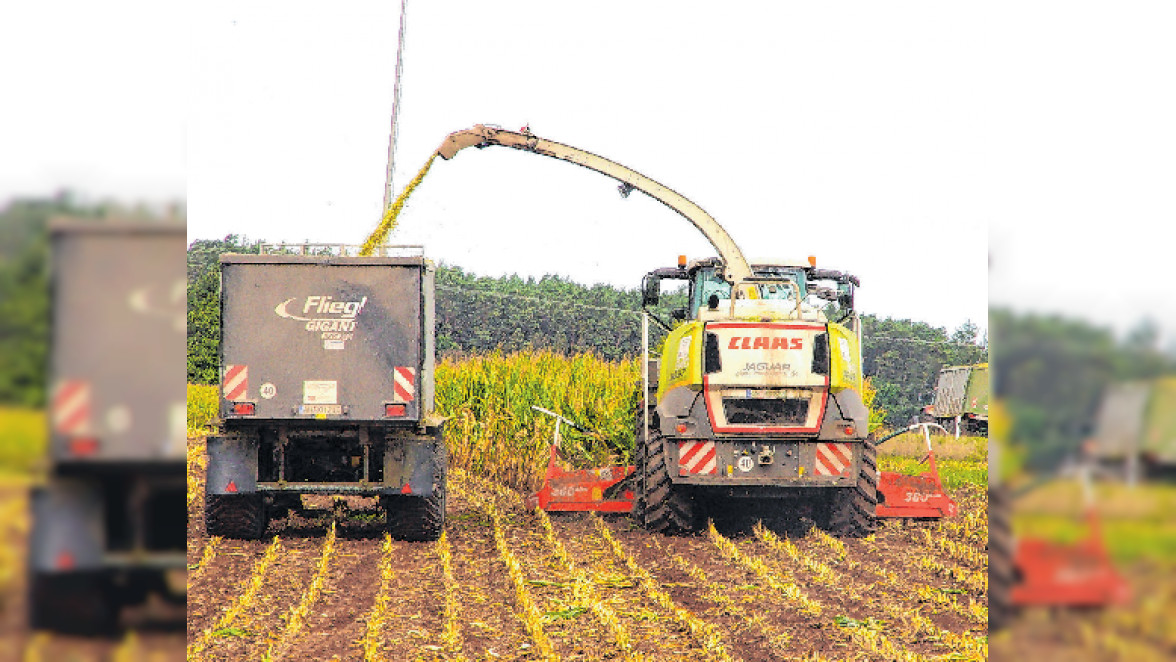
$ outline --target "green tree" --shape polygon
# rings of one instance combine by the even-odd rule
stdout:
[[[219,303],[220,271],[219,256],[224,253],[259,253],[262,241],[250,241],[238,235],[229,235],[219,240],[198,240],[191,243],[187,251],[187,383],[200,384],[217,384],[219,379],[220,307]]]

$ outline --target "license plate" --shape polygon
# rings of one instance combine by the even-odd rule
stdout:
[[[342,415],[342,405],[299,405],[299,415]]]

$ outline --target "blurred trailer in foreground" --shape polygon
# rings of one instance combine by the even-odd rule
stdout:
[[[186,514],[184,464],[186,436],[185,382],[186,324],[185,231],[183,223],[56,218],[51,224],[51,340],[48,379],[50,468],[45,482],[33,489],[31,503],[33,518],[29,555],[29,613],[31,628],[84,633],[106,632],[117,626],[121,606],[144,602],[151,593],[178,605],[186,598]]]

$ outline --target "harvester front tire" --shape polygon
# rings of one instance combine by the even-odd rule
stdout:
[[[837,489],[829,505],[827,528],[831,534],[844,537],[865,537],[875,532],[877,525],[876,511],[877,507],[877,489],[878,475],[876,457],[876,447],[868,441],[862,441],[862,460],[857,482],[853,488],[841,488]]]
[[[438,455],[439,468],[435,472],[433,491],[431,495],[426,497],[394,496],[384,497],[383,502],[387,519],[388,529],[391,535],[402,540],[416,542],[437,541],[444,529],[445,515],[447,504],[446,478],[447,472],[447,458],[443,452]]]
[[[256,540],[264,536],[268,523],[267,511],[261,494],[248,494],[210,495],[206,497],[205,523],[208,535],[241,539]]]
[[[643,526],[649,530],[660,533],[689,533],[699,529],[693,499],[671,481],[664,450],[663,436],[658,432],[650,431],[648,443],[644,443],[640,432],[643,421],[638,421],[638,436],[635,441],[636,457],[636,472],[638,479],[638,510]]]

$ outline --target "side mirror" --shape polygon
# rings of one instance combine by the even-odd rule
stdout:
[[[839,283],[837,287],[837,301],[840,307],[844,310],[854,310],[854,286],[849,283]]]
[[[686,320],[688,312],[686,308],[677,308],[671,311],[671,317],[675,320]]]
[[[648,306],[657,305],[660,298],[660,279],[654,275],[647,274],[642,281],[642,306]]]

